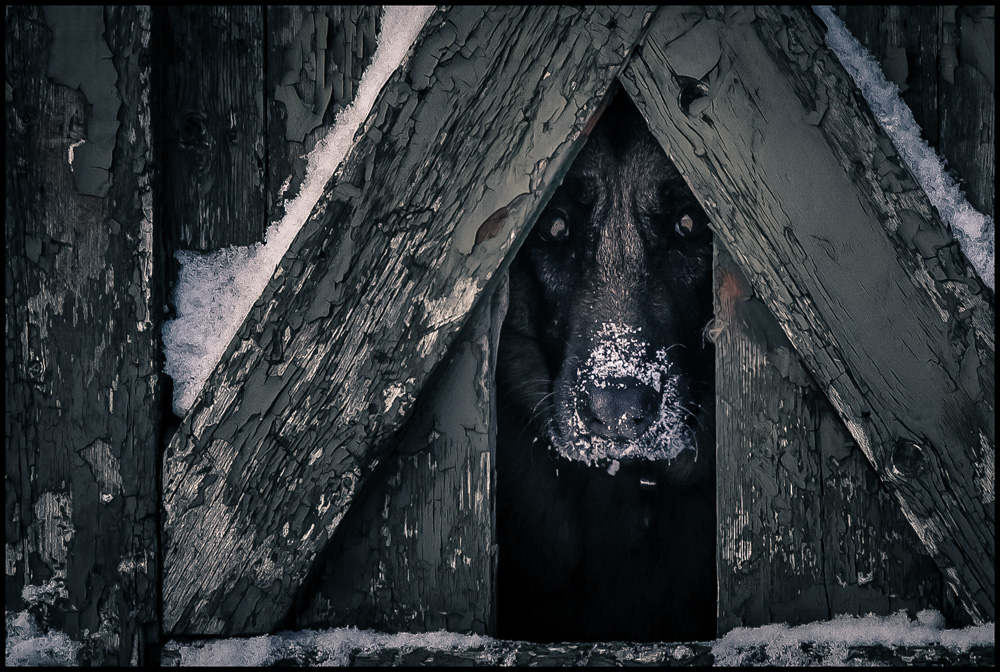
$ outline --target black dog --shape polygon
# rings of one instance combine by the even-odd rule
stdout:
[[[607,109],[510,268],[510,304],[501,334],[498,362],[498,633],[501,637],[539,641],[644,641],[713,639],[715,635],[714,351],[702,333],[712,316],[712,237],[706,216],[626,95],[621,92]]]

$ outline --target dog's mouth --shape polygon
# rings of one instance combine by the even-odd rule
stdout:
[[[667,348],[657,350],[650,359],[648,345],[640,338],[637,330],[607,323],[598,334],[593,347],[584,361],[556,384],[554,413],[547,432],[551,448],[559,455],[570,460],[607,468],[612,474],[622,461],[671,461],[680,458],[697,460],[700,406],[691,400],[686,382],[667,357]],[[625,402],[616,402],[616,395],[624,395]],[[599,405],[593,400],[597,394],[602,401]],[[601,410],[595,413],[594,406],[599,406]]]

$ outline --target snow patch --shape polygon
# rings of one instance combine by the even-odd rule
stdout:
[[[65,634],[59,631],[44,632],[38,625],[34,616],[27,611],[20,612],[5,612],[6,637],[5,642],[5,666],[73,666],[77,664],[76,656],[81,644],[72,640]]]
[[[829,666],[858,664],[849,657],[849,647],[881,645],[890,646],[943,646],[955,652],[966,652],[973,646],[990,646],[994,644],[994,623],[951,631],[944,628],[944,618],[937,610],[920,611],[912,621],[903,610],[892,616],[837,616],[833,620],[792,627],[782,624],[736,629],[720,639],[710,643],[716,666],[824,665]],[[187,667],[232,666],[272,666],[279,663],[318,666],[344,666],[350,664],[352,652],[371,654],[390,648],[404,654],[418,648],[434,652],[476,651],[475,660],[496,665],[512,664],[524,643],[487,637],[444,632],[387,634],[347,627],[318,631],[281,632],[276,635],[179,643],[174,641],[166,642],[165,651],[179,658],[179,665]],[[674,658],[690,655],[691,651],[682,645],[671,652]],[[621,660],[635,660],[634,656],[624,652]]]
[[[179,653],[181,666],[199,667],[224,666],[272,666],[279,661],[297,658],[296,654],[304,651],[317,652],[305,664],[321,666],[349,666],[352,651],[371,653],[388,648],[407,650],[423,647],[441,651],[462,651],[491,644],[496,641],[484,636],[455,634],[442,631],[420,634],[401,633],[387,634],[347,627],[320,631],[308,630],[247,638],[236,638],[179,644],[172,641],[165,645],[165,650]]]
[[[969,204],[957,182],[946,172],[943,161],[921,136],[921,131],[914,119],[912,112],[899,96],[898,86],[886,80],[878,62],[849,31],[841,19],[835,15],[830,6],[814,6],[813,10],[827,26],[826,44],[835,54],[861,91],[879,122],[892,140],[901,157],[911,170],[944,222],[949,225],[962,250],[985,284],[995,290],[995,225],[992,218],[977,211]]]
[[[306,176],[297,197],[285,203],[283,218],[268,227],[264,242],[249,246],[235,246],[208,254],[179,250],[175,255],[181,266],[174,294],[177,316],[163,325],[164,371],[175,381],[173,411],[180,416],[186,415],[251,308],[273,275],[282,257],[318,201],[327,183],[334,175],[351,146],[358,129],[368,116],[380,91],[402,62],[435,6],[385,6],[373,60],[362,76],[355,100],[338,114],[336,120],[309,155]]]
[[[818,662],[826,666],[841,666],[857,664],[849,658],[849,647],[878,645],[899,646],[941,645],[958,652],[965,652],[975,645],[994,645],[994,623],[953,630],[944,630],[944,617],[934,609],[918,612],[916,620],[909,620],[904,609],[891,616],[882,617],[869,614],[863,617],[840,615],[831,620],[791,627],[786,624],[774,624],[751,628],[736,628],[711,646],[716,666],[799,666],[814,665]]]

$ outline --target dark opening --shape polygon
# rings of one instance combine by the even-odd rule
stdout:
[[[605,112],[510,267],[510,303],[501,334],[498,359],[497,532],[498,549],[497,636],[536,641],[685,641],[714,639],[716,623],[714,381],[714,348],[702,332],[712,317],[712,235],[703,211],[623,90]]]

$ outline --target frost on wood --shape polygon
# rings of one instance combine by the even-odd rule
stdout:
[[[391,438],[410,412],[412,401],[455,339],[473,305],[547,199],[577,151],[586,128],[623,65],[651,13],[647,8],[457,7],[431,15],[406,66],[390,78],[344,162],[317,203],[167,449],[164,461],[164,615],[166,631],[208,634],[269,631],[286,614],[295,593]],[[508,213],[495,236],[477,236],[483,224],[503,208]]]
[[[57,630],[46,632],[40,627],[31,612],[5,612],[5,667],[28,666],[73,666],[77,664],[77,654],[81,645],[80,642],[71,640],[65,633]]]
[[[764,7],[660,11],[642,49],[621,78],[657,137],[707,211],[716,232],[771,312],[879,475],[900,502],[903,511],[967,611],[982,622],[994,614],[994,510],[975,481],[976,465],[988,458],[995,440],[995,337],[992,295],[953,244],[953,239],[866,104],[852,93],[856,87],[823,42],[823,26],[810,11],[794,7],[778,9]],[[679,38],[697,29],[699,40]],[[709,51],[711,59],[693,57]]]
[[[264,244],[231,247],[207,254],[184,250],[174,254],[181,265],[174,296],[177,317],[163,325],[164,371],[174,379],[174,413],[183,417],[188,411],[249,311],[270,279],[286,250],[318,201],[326,184],[342,162],[361,124],[367,116],[379,92],[402,61],[434,6],[386,6],[375,54],[361,81],[357,97],[351,105],[341,111],[309,157],[305,182],[295,197],[284,205],[284,217],[268,226]]]
[[[878,63],[850,32],[829,6],[815,6],[814,10],[827,26],[826,45],[833,51],[858,86],[879,122],[888,134],[903,159],[918,181],[944,222],[948,223],[965,254],[987,286],[995,289],[995,225],[992,218],[976,210],[966,199],[959,186],[945,168],[942,160],[922,137],[912,112],[899,96],[898,87],[886,79]]]
[[[783,624],[768,625],[755,628],[737,628],[711,645],[716,665],[732,667],[753,666],[841,666],[865,664],[865,657],[859,654],[863,647],[909,648],[938,646],[958,654],[969,652],[972,647],[994,647],[995,635],[993,623],[956,630],[946,630],[941,613],[931,610],[917,612],[917,619],[909,619],[904,611],[885,617],[869,615],[865,617],[839,616],[830,621],[811,623],[793,627]],[[907,652],[902,652],[902,660],[889,660],[898,664],[906,661]],[[915,661],[922,657],[916,652],[908,652]]]

